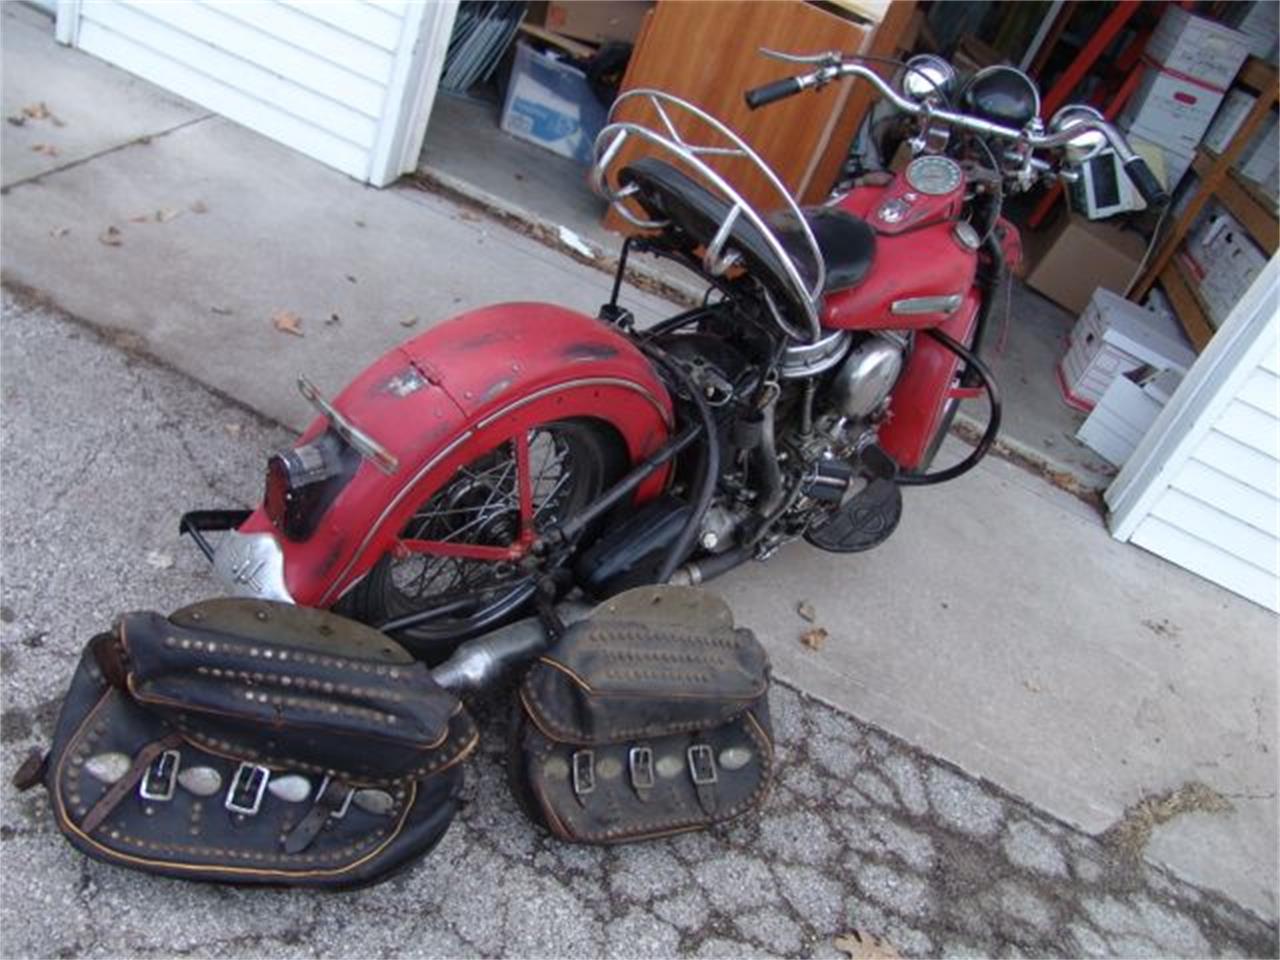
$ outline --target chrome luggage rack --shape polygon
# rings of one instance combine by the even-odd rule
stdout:
[[[822,336],[818,315],[827,269],[816,239],[797,202],[767,163],[730,128],[691,102],[659,90],[642,88],[623,93],[612,105],[607,123],[595,140],[590,180],[593,190],[608,201],[625,220],[642,229],[664,229],[670,221],[649,219],[637,214],[626,202],[638,192],[638,185],[619,186],[615,175],[611,183],[608,170],[618,157],[624,143],[633,137],[670,154],[729,203],[729,210],[702,255],[702,267],[709,276],[720,277],[739,261],[735,253],[727,247],[736,221],[742,216],[757,230],[781,264],[795,301],[803,308],[808,331],[797,330],[785,320],[766,291],[765,295],[776,320],[789,336],[800,341],[817,342]],[[813,262],[813,281],[807,284],[794,255],[788,251],[766,219],[723,177],[702,158],[707,157],[743,157],[757,169],[783,201],[786,213],[799,227]],[[692,143],[680,134],[666,107],[676,108],[678,115],[690,116],[724,138],[731,146]],[[657,130],[637,122],[616,119],[621,107],[632,101],[648,101],[665,130]]]

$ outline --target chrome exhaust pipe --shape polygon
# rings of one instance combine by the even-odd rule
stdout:
[[[513,668],[534,659],[548,648],[549,638],[546,628],[539,618],[531,617],[513,623],[481,636],[473,638],[461,644],[445,662],[432,669],[431,675],[440,686],[460,696],[481,692],[491,687]],[[585,618],[592,609],[583,603],[558,604],[554,611],[565,625]]]

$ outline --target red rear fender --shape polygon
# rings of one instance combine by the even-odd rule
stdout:
[[[596,418],[613,426],[635,463],[657,449],[670,435],[673,417],[670,397],[643,354],[618,331],[588,316],[547,304],[513,303],[488,307],[457,316],[388,352],[353,380],[333,402],[338,410],[397,457],[399,469],[389,476],[367,461],[332,504],[313,535],[303,543],[290,542],[276,532],[260,507],[240,529],[244,532],[273,532],[284,551],[286,587],[298,604],[330,606],[390,548],[409,517],[456,469],[524,429],[546,421],[574,417]],[[665,483],[665,470],[658,470],[637,492],[638,501],[655,495]],[[323,416],[312,423],[300,442],[313,438],[327,427]]]

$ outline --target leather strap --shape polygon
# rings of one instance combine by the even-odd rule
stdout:
[[[27,757],[14,774],[11,780],[13,786],[20,791],[25,791],[38,784],[44,780],[48,769],[50,754],[37,748],[32,748]]]
[[[307,849],[324,826],[330,816],[342,809],[353,790],[351,786],[339,781],[331,780],[324,791],[319,795],[309,812],[287,836],[284,843],[285,853],[296,854]]]
[[[128,671],[125,654],[117,633],[113,631],[98,634],[89,641],[89,647],[93,654],[94,659],[108,684],[120,690],[127,690],[127,675]]]
[[[123,778],[112,785],[88,813],[80,824],[81,830],[87,834],[92,833],[120,803],[124,798],[140,781],[149,767],[160,754],[181,744],[183,740],[179,734],[172,734],[144,746],[135,757],[131,766]]]

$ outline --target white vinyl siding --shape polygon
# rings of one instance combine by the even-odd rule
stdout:
[[[220,2],[139,2],[135,0],[95,0],[69,3],[59,22],[60,39],[355,177],[381,185],[398,176],[404,165],[389,152],[406,144],[402,128],[417,126],[405,110],[429,105],[420,88],[428,84],[433,94],[435,78],[421,75],[429,66],[423,52],[433,43],[423,32],[450,28],[452,4],[377,3],[360,0],[290,3],[279,0],[224,0]]]
[[[1166,429],[1172,436],[1145,441],[1135,458],[1146,462],[1127,466],[1106,496],[1113,509],[1112,524],[1115,534],[1271,609],[1280,611],[1280,316],[1280,261],[1273,260],[1234,312],[1191,373],[1183,386],[1197,395],[1174,399],[1152,430]]]

